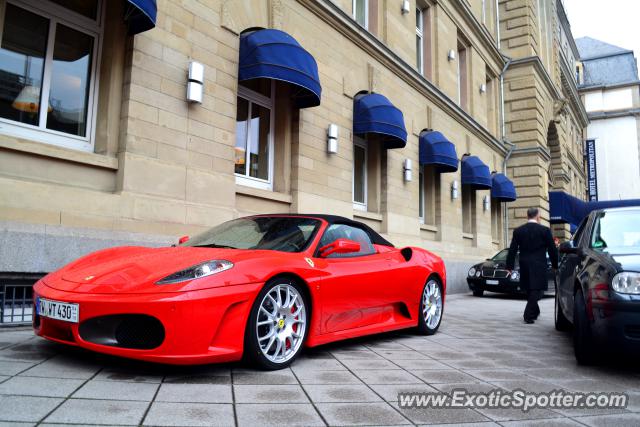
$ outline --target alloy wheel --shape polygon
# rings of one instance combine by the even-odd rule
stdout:
[[[306,310],[303,297],[295,287],[289,284],[278,284],[268,291],[261,301],[256,323],[256,331],[258,344],[263,355],[271,362],[279,364],[286,362],[296,355],[302,344],[305,335],[306,323]]]
[[[422,313],[426,324],[429,329],[433,329],[438,326],[442,313],[442,296],[439,284],[434,280],[429,280],[426,285],[423,292]]]

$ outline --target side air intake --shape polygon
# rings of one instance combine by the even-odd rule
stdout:
[[[408,247],[401,249],[401,251],[400,251],[405,261],[409,261],[412,258],[413,252],[412,248]]]

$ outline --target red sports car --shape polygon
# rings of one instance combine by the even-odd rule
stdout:
[[[34,327],[36,334],[51,340],[113,355],[164,363],[193,364],[240,360],[244,356],[263,369],[278,369],[289,365],[305,346],[312,347],[338,340],[415,326],[421,334],[435,334],[442,319],[446,280],[444,262],[437,256],[420,248],[407,247],[398,249],[364,224],[338,216],[281,214],[253,216],[228,221],[176,246],[163,248],[119,247],[92,253],[44,277],[34,287],[35,308]]]

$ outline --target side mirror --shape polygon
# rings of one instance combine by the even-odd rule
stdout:
[[[559,253],[570,254],[577,254],[579,253],[578,248],[575,247],[573,241],[568,241],[561,243],[558,248]]]
[[[180,237],[178,243],[181,244],[182,244],[188,241],[189,240],[189,236],[185,235],[185,236]]]
[[[340,238],[329,244],[324,246],[319,249],[320,257],[325,258],[334,253],[343,254],[351,253],[355,253],[359,252],[361,247],[359,243],[348,239]]]

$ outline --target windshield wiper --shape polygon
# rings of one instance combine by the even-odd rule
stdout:
[[[213,244],[194,245],[193,247],[198,247],[217,248],[236,249],[238,248],[232,246],[226,245],[215,244],[211,243]]]

